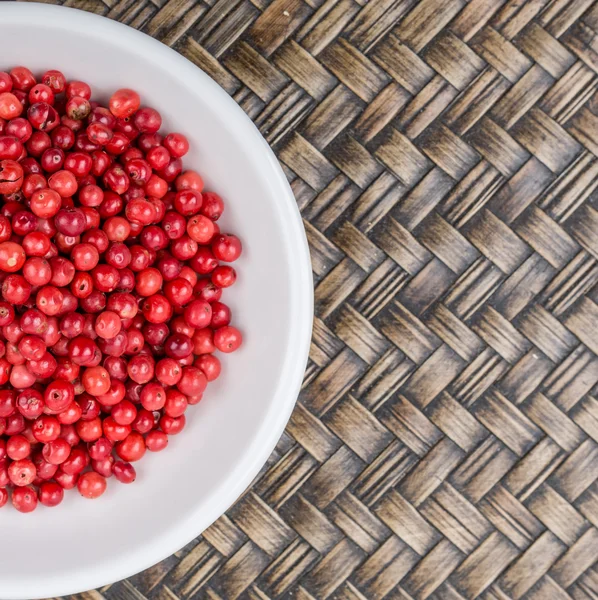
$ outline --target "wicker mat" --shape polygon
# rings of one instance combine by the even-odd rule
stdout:
[[[161,564],[131,579],[77,598],[118,600],[235,599],[520,599],[598,599],[598,343],[598,6],[587,0],[218,0],[70,0],[63,3],[99,13],[139,28],[176,48],[220,83],[254,120],[280,158],[303,213],[312,253],[316,302],[314,338],[302,396],[285,434],[251,491],[201,537]]]

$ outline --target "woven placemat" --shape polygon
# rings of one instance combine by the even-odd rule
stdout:
[[[254,120],[281,160],[303,214],[312,252],[316,302],[314,338],[302,396],[285,434],[252,489],[222,518],[182,551],[140,575],[77,598],[118,600],[235,599],[518,599],[549,600],[598,598],[598,318],[598,8],[585,0],[204,0],[69,0],[64,3],[115,18],[170,44],[219,82]]]

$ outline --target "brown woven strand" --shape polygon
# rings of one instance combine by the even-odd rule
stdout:
[[[250,491],[201,537],[164,562],[131,579],[76,597],[82,600],[266,600],[270,599],[407,600],[598,599],[598,248],[598,7],[586,0],[188,0],[68,0],[64,4],[96,12],[136,27],[173,46],[221,84],[253,119],[280,158],[304,217],[312,254],[317,306],[313,342],[302,396],[284,436]]]

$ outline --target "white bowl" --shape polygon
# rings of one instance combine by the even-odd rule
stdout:
[[[39,4],[0,2],[0,70],[23,64],[39,74],[50,68],[61,69],[69,79],[83,79],[92,85],[94,96],[106,100],[111,92],[121,87],[133,88],[163,115],[164,130],[185,132],[193,145],[184,163],[204,174],[207,188],[219,192],[227,203],[222,228],[239,234],[244,243],[244,256],[235,264],[240,280],[225,296],[246,339],[240,352],[223,356],[223,376],[208,388],[203,401],[188,411],[188,426],[182,434],[172,438],[168,450],[137,462],[138,480],[129,487],[110,480],[106,494],[95,502],[82,499],[76,491],[66,492],[63,504],[53,510],[41,506],[32,514],[21,514],[8,506],[0,511],[0,598],[13,600],[66,595],[98,587],[135,574],[177,551],[222,515],[252,481],[274,447],[293,409],[306,363],[312,323],[312,280],[306,238],[293,195],[273,153],[246,115],[222,89],[189,61],[155,40],[121,24],[77,10]]]

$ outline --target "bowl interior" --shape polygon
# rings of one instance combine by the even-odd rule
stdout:
[[[292,410],[305,364],[311,325],[311,275],[305,237],[292,195],[270,150],[245,115],[221,89],[195,67],[163,45],[124,26],[82,12],[43,5],[0,3],[0,71],[21,63],[39,74],[50,68],[60,69],[71,79],[82,79],[91,84],[94,96],[104,100],[118,87],[132,87],[141,94],[143,101],[161,111],[164,130],[185,132],[193,147],[184,164],[202,172],[208,188],[224,196],[227,209],[221,221],[222,229],[237,233],[244,242],[244,256],[235,265],[239,275],[238,284],[224,296],[246,338],[242,351],[223,357],[223,376],[209,387],[201,404],[189,410],[187,430],[171,440],[168,450],[137,463],[138,480],[129,487],[110,481],[107,493],[99,501],[85,501],[75,491],[66,494],[64,503],[56,509],[41,508],[25,516],[8,507],[0,512],[0,530],[5,543],[0,546],[0,597],[10,599],[56,596],[80,591],[121,579],[151,565],[180,548],[225,511],[251,481],[271,451]],[[37,548],[34,570],[29,559],[32,548]]]

